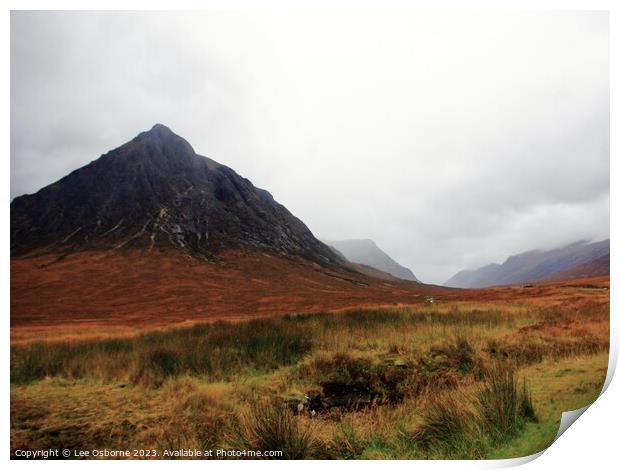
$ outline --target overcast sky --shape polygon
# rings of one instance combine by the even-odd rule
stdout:
[[[535,248],[552,248],[581,239],[598,240],[609,237],[609,113],[608,14],[604,12],[515,12],[349,11],[318,12],[90,13],[13,12],[11,18],[11,197],[34,192],[160,122],[188,140],[196,151],[232,168],[272,194],[322,239],[370,238],[424,282],[443,283],[458,270],[503,261],[509,255]]]

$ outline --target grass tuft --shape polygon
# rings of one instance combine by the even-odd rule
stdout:
[[[321,457],[322,452],[319,441],[315,438],[311,424],[302,424],[301,419],[293,414],[288,408],[281,403],[273,402],[257,402],[240,414],[239,419],[231,425],[229,444],[232,448],[265,451],[282,451],[282,459],[308,459]]]
[[[462,458],[475,458],[486,453],[490,446],[496,446],[517,435],[527,421],[536,421],[536,415],[526,382],[520,390],[514,369],[505,363],[497,363],[487,371],[485,379],[474,397],[470,398],[461,394],[459,399],[453,393],[445,394],[431,402],[423,413],[422,423],[413,435],[413,441],[428,453],[436,453]]]
[[[499,362],[487,372],[486,379],[477,394],[475,402],[479,419],[482,429],[496,440],[502,437],[515,435],[521,425],[520,415],[520,396],[518,391],[517,382],[514,371],[510,366]]]

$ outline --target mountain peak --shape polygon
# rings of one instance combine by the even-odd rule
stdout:
[[[144,132],[144,134],[152,135],[161,137],[172,136],[181,138],[177,134],[173,132],[170,128],[165,125],[160,123],[157,123],[152,126],[150,130]]]
[[[191,167],[200,166],[204,163],[196,160],[208,160],[204,157],[198,156],[189,142],[163,124],[157,123],[148,130],[141,132],[130,141],[109,152],[108,155],[114,155],[128,157],[137,161],[149,162],[162,168],[181,164],[188,165]]]
[[[267,191],[257,188],[230,168],[195,153],[190,144],[163,124],[156,124],[149,130],[141,133],[133,139],[36,193],[15,198],[11,204],[11,249],[13,254],[23,254],[35,249],[65,252],[93,249],[99,250],[135,247],[148,250],[173,247],[202,258],[210,258],[219,251],[243,247],[285,255],[298,255],[314,261],[339,264],[340,260],[329,248],[315,238],[307,227],[283,206],[277,203]]]
[[[146,138],[148,139],[169,140],[181,140],[187,142],[182,137],[177,134],[165,125],[160,123],[156,123],[148,130],[144,131],[137,135],[134,140],[138,139],[139,140]]]

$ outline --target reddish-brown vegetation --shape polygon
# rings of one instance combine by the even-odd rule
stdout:
[[[174,325],[219,320],[241,320],[254,317],[290,313],[303,313],[384,305],[423,303],[427,296],[433,296],[440,302],[445,300],[474,302],[536,300],[571,303],[578,288],[580,300],[591,290],[609,289],[609,277],[567,282],[471,290],[450,289],[398,280],[373,278],[353,271],[332,270],[300,258],[285,258],[263,253],[228,252],[212,263],[202,261],[174,252],[149,252],[147,257],[140,251],[112,252],[75,252],[60,260],[54,254],[11,259],[11,332],[13,342],[48,338],[122,335]]]

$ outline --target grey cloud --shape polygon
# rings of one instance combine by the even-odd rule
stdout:
[[[321,12],[13,12],[11,18],[11,197],[39,189],[161,121],[186,138],[197,151],[232,167],[281,201],[322,239],[371,238],[425,282],[443,282],[459,269],[476,267],[531,248],[548,248],[580,239],[609,237],[609,45],[608,14],[604,12],[559,12],[335,11]]]

